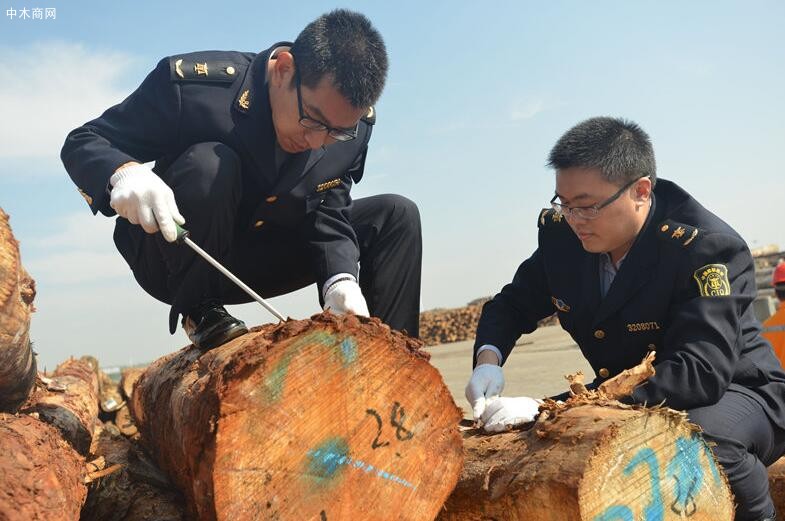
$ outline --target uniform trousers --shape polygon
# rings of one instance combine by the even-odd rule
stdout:
[[[262,231],[255,231],[248,222],[238,222],[244,200],[240,158],[232,149],[222,143],[199,143],[186,150],[160,176],[173,189],[178,208],[185,218],[190,238],[264,298],[286,294],[316,282],[312,258],[307,244],[294,229],[272,226]],[[386,194],[354,200],[350,213],[350,224],[356,236],[359,248],[359,284],[372,316],[378,317],[392,328],[418,337],[422,247],[420,216],[416,204],[400,195]],[[149,235],[140,227],[118,217],[114,235],[115,244],[129,265],[139,285],[153,297],[172,306],[169,320],[170,332],[175,333],[177,317],[209,300],[222,304],[238,304],[253,301],[250,297],[185,245],[167,243],[159,233]],[[324,303],[319,287],[319,303]]]

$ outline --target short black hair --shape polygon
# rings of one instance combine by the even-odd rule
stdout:
[[[595,117],[584,121],[573,127],[560,138],[549,154],[548,166],[560,170],[576,167],[591,168],[599,168],[606,180],[620,186],[642,177],[650,176],[653,186],[656,182],[656,165],[653,148],[649,137],[645,131],[634,122],[618,118],[604,117]]]
[[[385,44],[380,34],[363,14],[343,9],[337,9],[321,16],[306,26],[296,39],[290,51],[295,58],[295,62],[302,84],[310,88],[315,88],[325,75],[330,75],[337,90],[355,108],[366,108],[375,104],[380,96],[385,84],[388,67],[388,59]]]

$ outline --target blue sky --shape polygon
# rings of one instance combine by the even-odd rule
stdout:
[[[0,13],[0,205],[9,215],[27,267],[38,283],[39,293],[32,331],[41,364],[51,367],[69,355],[94,354],[106,365],[146,362],[185,344],[181,331],[171,338],[166,329],[167,308],[139,290],[111,241],[112,220],[91,214],[58,160],[64,134],[128,95],[161,57],[194,50],[219,49],[258,51],[277,41],[291,39],[312,19],[333,7],[349,7],[365,13],[385,37],[391,65],[363,181],[354,190],[355,197],[393,191],[414,199],[421,208],[425,244],[422,307],[453,307],[498,291],[536,246],[536,217],[553,193],[553,173],[543,166],[550,147],[571,125],[594,115],[622,116],[639,122],[653,138],[660,177],[675,180],[738,230],[752,247],[775,243],[785,248],[781,154],[785,140],[785,53],[785,2],[744,2],[489,2],[297,2],[285,5],[268,2],[109,2],[46,0],[2,1]],[[273,301],[285,314],[301,318],[318,311],[314,287]],[[8,9],[56,8],[56,19],[24,20],[7,16]],[[232,311],[252,325],[271,320],[257,304],[235,307]]]

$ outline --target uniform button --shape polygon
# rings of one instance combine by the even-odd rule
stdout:
[[[666,224],[661,227],[661,231],[664,232],[668,231],[669,227],[667,224]]]
[[[605,333],[603,330],[599,329],[594,332],[594,337],[597,339],[601,339],[605,338]]]
[[[270,196],[265,199],[267,203],[274,203],[279,198],[276,196]]]
[[[254,223],[254,227],[256,228],[260,228],[264,223],[264,221],[263,220],[259,220]]]
[[[599,376],[603,378],[608,378],[609,374],[609,370],[606,368],[601,368],[598,372]]]
[[[226,68],[226,73],[229,75],[234,75],[235,73],[235,68],[231,66],[230,66]]]

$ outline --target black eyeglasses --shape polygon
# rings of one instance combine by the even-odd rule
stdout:
[[[301,92],[301,84],[299,72],[295,64],[295,81],[298,104],[299,116],[299,121],[300,125],[307,129],[321,132],[326,131],[328,135],[336,141],[345,142],[355,139],[357,136],[359,121],[353,130],[331,127],[320,121],[305,114],[303,108]]]
[[[651,177],[647,175],[635,179],[625,185],[609,198],[602,202],[594,205],[583,207],[571,207],[555,202],[559,194],[554,195],[550,202],[551,207],[558,213],[567,217],[575,217],[588,220],[596,219],[599,215],[600,210],[611,204],[622,195],[622,193],[634,184],[641,179]]]

